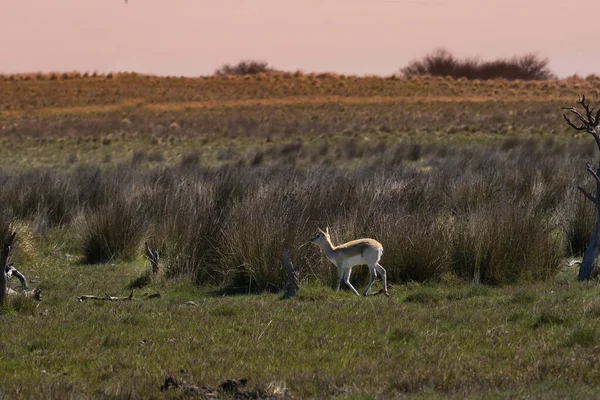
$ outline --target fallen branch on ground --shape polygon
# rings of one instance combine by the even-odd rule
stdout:
[[[112,301],[135,301],[152,299],[161,297],[160,293],[148,294],[147,293],[142,296],[142,298],[133,298],[133,290],[128,297],[118,297],[106,295],[105,297],[101,297],[92,295],[83,295],[78,298],[79,301],[82,302],[85,300],[91,300]]]

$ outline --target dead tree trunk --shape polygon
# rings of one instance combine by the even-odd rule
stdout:
[[[594,203],[596,211],[596,222],[592,236],[586,248],[582,262],[580,266],[578,277],[579,281],[589,280],[599,254],[600,254],[600,164],[594,169],[592,163],[587,163],[587,172],[594,178],[596,186],[595,196],[580,186],[578,188],[588,200]],[[594,110],[586,100],[584,95],[580,95],[577,103],[584,109],[585,116],[574,107],[564,109],[569,111],[576,116],[580,126],[572,122],[566,114],[562,115],[569,126],[578,131],[585,132],[592,135],[600,151],[600,109],[594,113]]]
[[[290,252],[287,248],[283,250],[283,259],[284,265],[287,271],[287,278],[286,283],[284,289],[284,298],[289,298],[294,297],[299,289],[299,279],[300,261],[296,267],[294,267],[290,259]]]
[[[17,232],[13,232],[9,237],[5,239],[3,245],[2,252],[0,256],[0,266],[1,270],[0,277],[0,305],[4,303],[6,297],[7,289],[7,284],[6,267],[8,258],[16,233]]]

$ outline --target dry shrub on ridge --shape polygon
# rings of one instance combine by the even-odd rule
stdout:
[[[457,78],[461,78],[487,80],[501,78],[511,80],[547,80],[555,77],[554,73],[548,67],[549,60],[546,58],[542,59],[538,55],[531,53],[506,59],[498,59],[491,61],[482,61],[477,58],[458,59],[448,51],[442,48],[426,55],[421,60],[414,60],[400,70],[403,75],[408,77],[421,75],[446,76]]]
[[[264,73],[270,73],[277,72],[277,70],[269,67],[268,63],[264,61],[248,60],[244,60],[234,64],[225,64],[215,70],[214,74],[218,76],[231,75],[254,75]]]

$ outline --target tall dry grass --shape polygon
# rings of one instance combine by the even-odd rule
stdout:
[[[588,239],[593,222],[593,209],[573,187],[584,182],[582,148],[577,145],[513,140],[493,146],[458,146],[430,145],[419,147],[419,157],[415,157],[415,144],[388,157],[378,150],[360,152],[354,169],[340,169],[317,162],[324,153],[318,148],[306,156],[316,161],[308,169],[289,163],[287,149],[277,163],[266,166],[239,163],[213,169],[196,162],[147,169],[128,162],[114,169],[82,168],[67,172],[31,171],[23,174],[0,174],[0,199],[8,212],[37,226],[39,235],[57,226],[78,231],[79,249],[87,263],[140,256],[140,244],[147,239],[159,248],[168,276],[185,276],[199,284],[215,284],[232,291],[259,291],[280,289],[285,275],[281,260],[283,247],[291,248],[293,259],[304,259],[303,279],[333,284],[333,267],[314,247],[297,248],[320,227],[330,226],[335,243],[366,236],[380,240],[384,246],[383,264],[392,282],[407,280],[431,281],[452,274],[464,280],[494,284],[547,279],[559,270],[562,257],[580,254]],[[353,281],[366,280],[365,269],[356,271]]]

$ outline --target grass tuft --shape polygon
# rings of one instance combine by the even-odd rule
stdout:
[[[598,337],[596,329],[589,327],[576,327],[571,333],[562,345],[569,348],[577,346],[586,347],[596,345],[598,341],[597,338]]]

